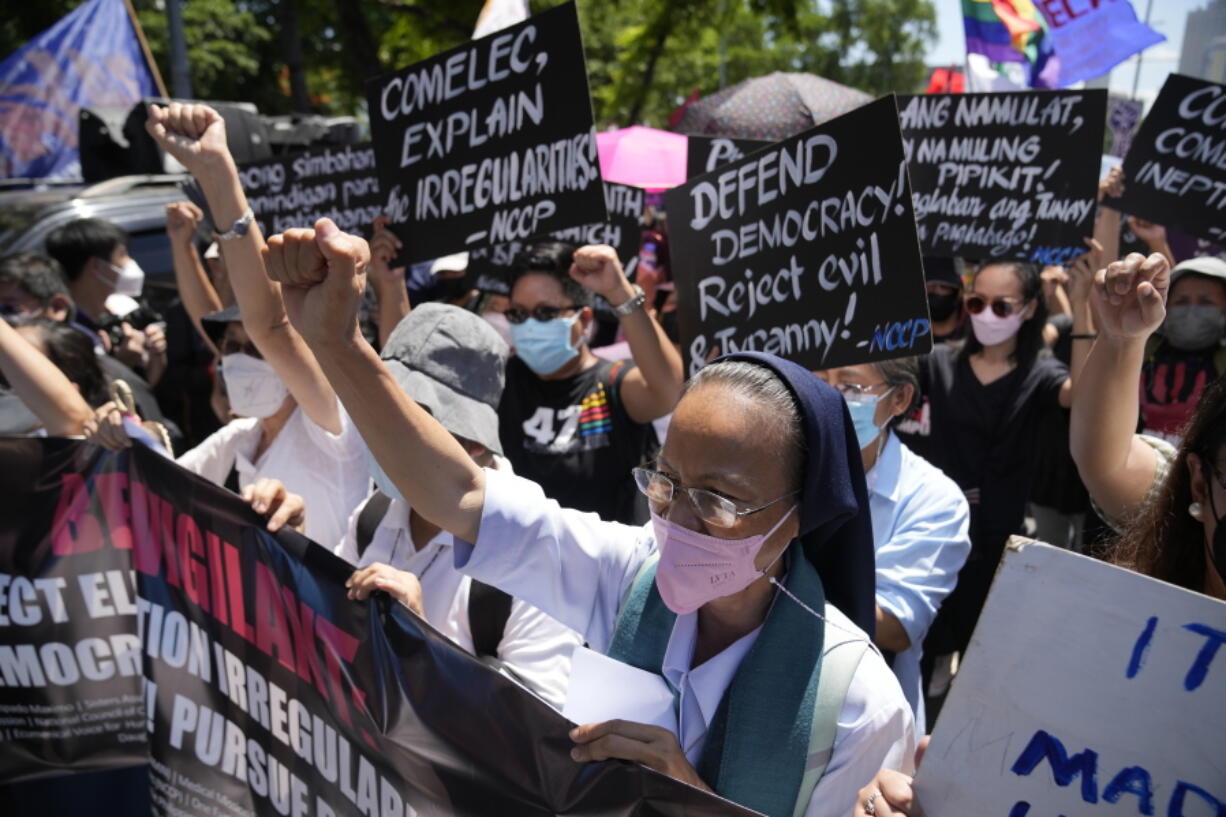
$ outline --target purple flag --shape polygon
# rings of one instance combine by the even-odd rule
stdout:
[[[1048,33],[1060,65],[1058,87],[1064,87],[1102,75],[1132,55],[1166,39],[1163,35],[1138,20],[1129,0],[1036,0],[1035,5],[1048,23]]]
[[[0,63],[0,178],[81,177],[78,147],[78,115],[80,107],[131,107],[144,97],[157,95],[156,87],[123,0],[89,0]]]

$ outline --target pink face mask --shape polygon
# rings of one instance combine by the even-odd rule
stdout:
[[[767,533],[739,539],[723,539],[694,531],[652,513],[652,524],[660,554],[655,580],[663,602],[674,614],[683,615],[695,611],[710,600],[738,593],[767,572],[779,556],[761,571],[755,568],[754,560],[763,545],[782,525],[797,507],[793,506]]]
[[[976,339],[985,347],[997,345],[1008,340],[1018,333],[1023,322],[1024,309],[1018,309],[1008,316],[1003,318],[997,316],[989,309],[985,309],[979,314],[971,314],[972,329]]]

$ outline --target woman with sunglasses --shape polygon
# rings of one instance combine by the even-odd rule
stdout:
[[[839,393],[794,364],[766,355],[744,353],[710,365],[691,380],[674,413],[670,433],[657,461],[639,469],[633,478],[651,503],[651,524],[633,528],[560,506],[524,477],[479,468],[439,422],[404,393],[357,330],[356,316],[368,253],[364,242],[321,219],[309,245],[299,232],[270,239],[270,271],[281,282],[288,314],[311,348],[389,478],[420,513],[456,537],[456,565],[470,575],[525,600],[579,632],[593,648],[664,678],[677,695],[678,733],[626,719],[582,725],[570,732],[576,762],[622,759],[640,763],[773,816],[846,814],[857,789],[879,769],[908,766],[914,739],[911,712],[890,670],[862,631],[875,620],[872,537],[859,446]]]
[[[1071,404],[1071,384],[1067,367],[1051,356],[1042,353],[1046,312],[1039,273],[1034,266],[1018,262],[991,262],[979,267],[964,298],[972,333],[958,349],[940,345],[922,361],[922,387],[930,402],[931,437],[924,453],[930,462],[959,484],[970,504],[972,549],[955,588],[942,607],[932,631],[926,652],[933,658],[965,650],[1007,538],[1022,529],[1026,505],[1038,460],[1036,438],[1043,415]]]
[[[643,291],[628,281],[611,246],[588,246],[577,249],[560,241],[532,245],[519,255],[511,271],[510,307],[505,311],[516,356],[508,361],[500,414],[500,436],[506,455],[517,473],[535,482],[563,506],[596,513],[607,520],[639,525],[647,519],[647,508],[629,476],[632,467],[653,456],[658,444],[651,422],[673,410],[682,381],[681,358],[656,321],[647,314]],[[633,356],[632,361],[605,361],[592,354],[587,341],[596,294],[604,298],[617,315]]]

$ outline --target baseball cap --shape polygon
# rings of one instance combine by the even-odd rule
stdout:
[[[949,285],[959,289],[963,288],[963,282],[958,273],[953,259],[946,257],[937,257],[925,256],[921,259],[926,283],[939,283]]]
[[[237,303],[225,309],[205,316],[200,319],[202,328],[216,348],[220,348],[221,342],[224,337],[227,324],[242,321]]]
[[[430,270],[431,275],[437,275],[442,272],[451,271],[464,271],[468,268],[469,258],[468,252],[460,252],[436,259],[431,265]]]
[[[1226,283],[1226,260],[1213,256],[1198,256],[1181,261],[1171,270],[1170,283],[1172,287],[1182,277],[1187,274],[1192,273],[1218,279]]]
[[[509,351],[507,345],[489,323],[472,312],[447,304],[428,302],[415,307],[394,329],[380,354],[399,385],[408,396],[429,410],[448,431],[459,437],[478,443],[496,454],[502,455],[497,410],[503,391],[505,366]]]

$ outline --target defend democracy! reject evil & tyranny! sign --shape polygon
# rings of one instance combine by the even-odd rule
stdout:
[[[770,352],[817,369],[925,353],[932,348],[925,288],[895,103],[893,96],[881,99],[687,183],[665,194],[683,352],[691,375],[712,355],[751,350]]]
[[[1170,74],[1124,158],[1125,184],[1124,196],[1107,203],[1126,212],[1168,227],[1175,227],[1206,240],[1226,244],[1226,86],[1183,75]]]
[[[455,252],[547,234],[563,228],[607,221],[577,11],[569,2],[500,31],[394,73],[367,81],[366,89],[381,187],[386,191],[392,228],[404,242],[403,259],[415,263]]]
[[[1226,603],[1068,551],[1015,538],[1006,550],[964,661],[959,670],[914,782],[918,803],[930,815],[993,815],[1001,817],[1124,817],[1216,817],[1226,812],[1226,758],[1223,754],[1226,712]]]
[[[1087,250],[1083,239],[1092,235],[1099,169],[1106,115],[1106,90],[1091,90],[908,96],[899,98],[900,120],[915,203],[915,218],[925,255],[1022,260],[1042,264],[1064,264]]]

